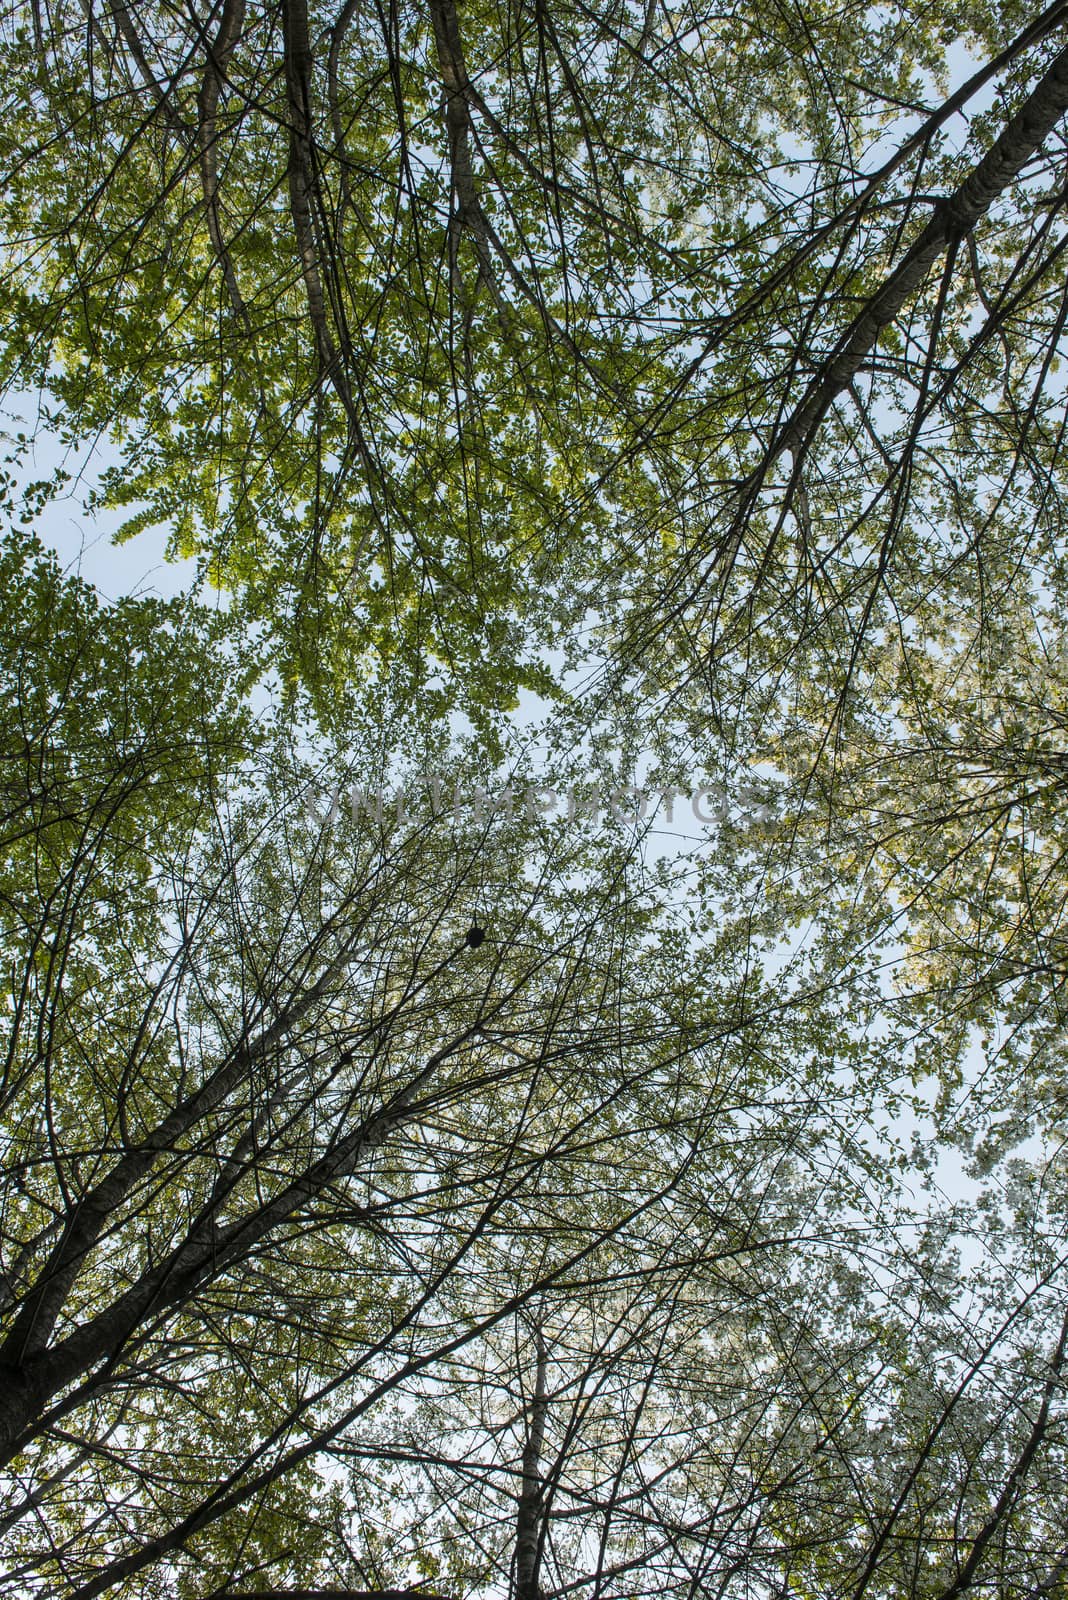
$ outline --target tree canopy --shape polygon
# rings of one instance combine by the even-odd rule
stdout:
[[[1068,1596],[1068,1079],[1066,404],[1068,5],[900,6],[592,0],[181,0],[31,0],[0,24],[0,366],[8,413],[0,491],[0,922],[5,975],[0,1090],[0,1536],[12,1595],[202,1597],[315,1589],[535,1600],[713,1596],[728,1600],[1035,1600]],[[179,598],[99,595],[50,549],[51,518],[72,494],[132,552],[151,528],[197,571]]]

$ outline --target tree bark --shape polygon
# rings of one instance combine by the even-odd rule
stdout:
[[[541,1552],[543,1509],[543,1487],[540,1472],[547,1406],[546,1389],[547,1355],[540,1326],[535,1328],[535,1378],[522,1461],[522,1485],[518,1505],[516,1531],[516,1600],[540,1600],[539,1572]]]
[[[897,316],[950,245],[965,238],[1037,151],[1068,109],[1068,46],[1060,52],[1030,96],[988,152],[954,193],[939,203],[929,221],[900,262],[839,339],[835,349],[766,454],[760,473],[761,481],[771,465],[782,453],[803,448],[835,399],[855,377],[882,330]]]

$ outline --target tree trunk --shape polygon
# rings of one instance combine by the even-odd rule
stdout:
[[[539,1324],[535,1331],[536,1366],[534,1388],[522,1461],[522,1486],[518,1506],[516,1536],[516,1600],[540,1600],[539,1576],[543,1511],[540,1463],[543,1444],[546,1409],[546,1352]]]

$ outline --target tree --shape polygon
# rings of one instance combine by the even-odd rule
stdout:
[[[1055,1595],[1064,1589],[1065,1206],[1062,1072],[1063,391],[1064,8],[915,11],[543,4],[109,6],[56,4],[5,22],[3,378],[66,441],[111,438],[99,502],[130,508],[127,536],[160,521],[230,606],[101,604],[20,535],[3,547],[6,816],[1,873],[9,981],[0,1445],[10,1485],[9,1571],[21,1592],[209,1594],[266,1583],[550,1594]],[[656,819],[550,822],[533,803],[452,806],[440,791],[625,783],[643,756],[653,784],[720,794],[713,832],[674,867],[650,861]],[[18,482],[34,441],[15,438],[4,505],[32,521],[59,485]],[[552,704],[540,769],[510,715],[525,688]],[[938,1200],[939,1162],[963,1147],[972,1159],[968,1199]]]
[[[753,584],[778,613],[783,589],[818,619],[829,602],[822,575],[845,540],[870,552],[850,587],[861,621],[872,576],[916,560],[907,526],[1008,449],[992,400],[999,340],[1015,351],[1004,376],[1024,432],[1009,473],[1018,494],[1036,471],[1041,519],[1057,516],[1054,496],[1042,492],[1044,411],[1028,397],[1059,336],[1056,128],[1064,98],[1055,5],[1020,29],[1013,9],[877,23],[835,11],[676,14],[672,7],[491,11],[442,5],[364,15],[356,3],[319,11],[294,3],[261,9],[237,4],[179,18],[169,8],[33,15],[9,37],[5,120],[10,299],[6,375],[49,392],[58,424],[80,438],[112,430],[127,456],[103,486],[112,503],[140,505],[129,531],[160,519],[274,630],[290,670],[319,688],[320,712],[366,660],[427,696],[454,688],[479,715],[509,706],[519,685],[551,686],[535,647],[620,591],[631,655],[674,618],[668,648],[707,657],[702,619],[745,618]],[[964,89],[929,107],[947,39],[962,35],[987,57]],[[925,440],[951,434],[963,471],[928,468]],[[993,85],[1008,103],[1000,121],[970,108]],[[872,173],[864,150],[900,129],[897,146]],[[776,512],[775,469],[791,451],[795,461]],[[949,135],[958,112],[971,119],[963,149]],[[991,309],[972,340],[974,297]],[[784,538],[793,506],[799,542]]]
[[[11,550],[12,628],[7,678],[23,722],[12,770],[47,776],[17,792],[6,845],[12,992],[24,998],[10,1042],[6,1120],[16,1155],[8,1170],[2,1451],[14,1471],[12,1573],[16,1582],[97,1594],[209,1528],[180,1587],[266,1562],[317,1571],[324,1560],[360,1571],[340,1528],[328,1553],[308,1544],[307,1497],[324,1520],[340,1520],[336,1493],[310,1483],[300,1466],[404,1381],[458,1353],[671,1195],[683,1173],[633,1158],[633,1176],[549,1242],[531,1282],[493,1287],[457,1321],[441,1312],[441,1297],[486,1234],[503,1250],[540,1192],[598,1172],[610,1136],[618,1181],[624,1150],[647,1137],[650,1084],[671,1079],[671,1004],[633,990],[622,959],[651,913],[606,870],[591,876],[587,905],[576,904],[576,878],[592,845],[529,872],[530,828],[521,814],[464,841],[447,812],[394,834],[360,832],[366,816],[308,821],[308,765],[264,732],[247,752],[224,721],[205,719],[227,665],[202,644],[195,684],[152,602],[104,612],[32,552]],[[481,897],[489,936],[476,950],[464,936]],[[199,1465],[206,1415],[222,1437]],[[48,862],[57,887],[34,905]],[[714,1016],[706,1026],[729,1039],[732,1021]]]

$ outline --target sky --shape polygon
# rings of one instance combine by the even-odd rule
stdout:
[[[106,468],[120,465],[119,450],[106,439],[78,451],[66,447],[37,420],[35,398],[26,396],[13,400],[9,395],[0,414],[0,426],[8,436],[24,430],[34,441],[25,472],[26,480],[46,478],[60,466],[72,475],[66,493],[50,501],[33,529],[44,544],[55,550],[65,572],[81,576],[108,599],[153,593],[167,599],[187,589],[196,576],[196,562],[191,559],[168,562],[165,557],[166,533],[162,527],[151,528],[123,545],[113,543],[114,533],[136,508],[126,507],[119,511],[87,511],[85,503]]]

